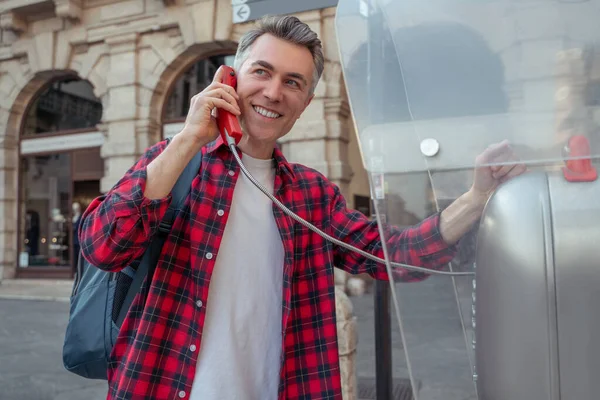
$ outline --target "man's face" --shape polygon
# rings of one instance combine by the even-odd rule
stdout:
[[[239,103],[241,111],[240,122],[245,134],[249,136],[251,140],[268,144],[275,144],[276,140],[288,133],[312,99],[313,95],[309,95],[312,83],[314,68],[313,57],[307,48],[289,43],[270,35],[266,34],[258,38],[251,47],[248,57],[237,73],[237,92],[240,98]]]

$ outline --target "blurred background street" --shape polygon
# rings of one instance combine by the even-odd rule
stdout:
[[[106,382],[92,381],[80,378],[66,371],[62,364],[62,348],[69,307],[68,298],[71,288],[70,280],[46,280],[39,282],[28,280],[11,280],[0,283],[0,400],[102,400],[106,398]],[[421,305],[410,308],[413,312],[405,315],[411,322],[422,320],[419,307],[426,308],[432,313],[433,321],[439,321],[439,326],[432,326],[430,321],[426,324],[413,324],[410,334],[428,338],[423,349],[419,350],[419,357],[445,360],[451,365],[453,354],[460,349],[460,343],[434,339],[435,331],[447,328],[447,321],[454,311],[451,294],[445,278],[434,278],[419,284],[396,284],[398,290],[408,295]],[[357,320],[358,340],[356,359],[356,373],[360,400],[375,399],[375,318],[372,286],[370,291],[362,295],[351,297],[354,313]],[[408,375],[397,321],[392,314],[392,345],[394,392],[394,399],[407,400],[406,389]],[[453,388],[454,372],[441,366],[430,374],[431,381],[452,395],[451,399],[462,399],[468,396],[457,388]]]
[[[0,286],[0,383],[1,391],[0,400],[102,400],[106,398],[106,382],[94,381],[81,378],[66,371],[62,364],[62,349],[64,333],[68,317],[68,295],[72,284],[68,281],[47,281],[33,285],[26,281],[5,281]],[[364,399],[372,398],[375,372],[373,302],[371,293],[352,298],[359,325],[359,344],[357,358],[357,374],[359,378],[359,394],[367,395]],[[396,346],[395,358],[403,357],[401,349]],[[398,370],[403,362],[399,359]],[[398,324],[394,324],[396,332]]]

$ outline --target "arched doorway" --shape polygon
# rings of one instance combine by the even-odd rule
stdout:
[[[205,57],[195,62],[187,69],[182,73],[172,86],[163,107],[162,117],[163,129],[163,138],[171,137],[179,132],[183,127],[188,110],[191,97],[205,89],[211,82],[219,66],[224,65],[233,66],[234,55],[230,54],[216,55]]]
[[[100,194],[100,183],[104,170],[99,148],[105,139],[95,126],[102,120],[102,103],[94,94],[92,85],[88,81],[72,77],[63,77],[49,83],[40,90],[27,107],[21,126],[19,152],[19,224],[17,274],[22,277],[72,277],[79,249],[76,233],[81,213],[93,199]]]

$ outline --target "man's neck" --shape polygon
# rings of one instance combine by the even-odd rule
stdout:
[[[275,147],[275,143],[257,142],[252,140],[248,135],[244,135],[238,144],[238,148],[244,153],[254,158],[264,160],[273,158],[273,151]]]

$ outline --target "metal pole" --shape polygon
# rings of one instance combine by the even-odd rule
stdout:
[[[375,343],[376,365],[376,400],[392,400],[393,396],[392,366],[391,335],[391,328],[389,283],[382,281],[376,281],[374,294],[375,314]]]
[[[392,378],[392,351],[390,301],[390,289],[389,282],[376,281],[374,293],[375,323],[376,391],[376,400],[392,400],[393,389]],[[384,67],[382,62],[383,48],[383,39],[380,34],[383,21],[380,11],[376,7],[375,1],[371,0],[369,6],[368,31],[369,35],[368,50],[368,74],[369,78],[368,89],[371,122],[381,120],[381,103],[384,96],[383,77]],[[386,220],[385,198],[382,202],[375,198],[373,201],[379,201],[378,206],[382,222]]]

